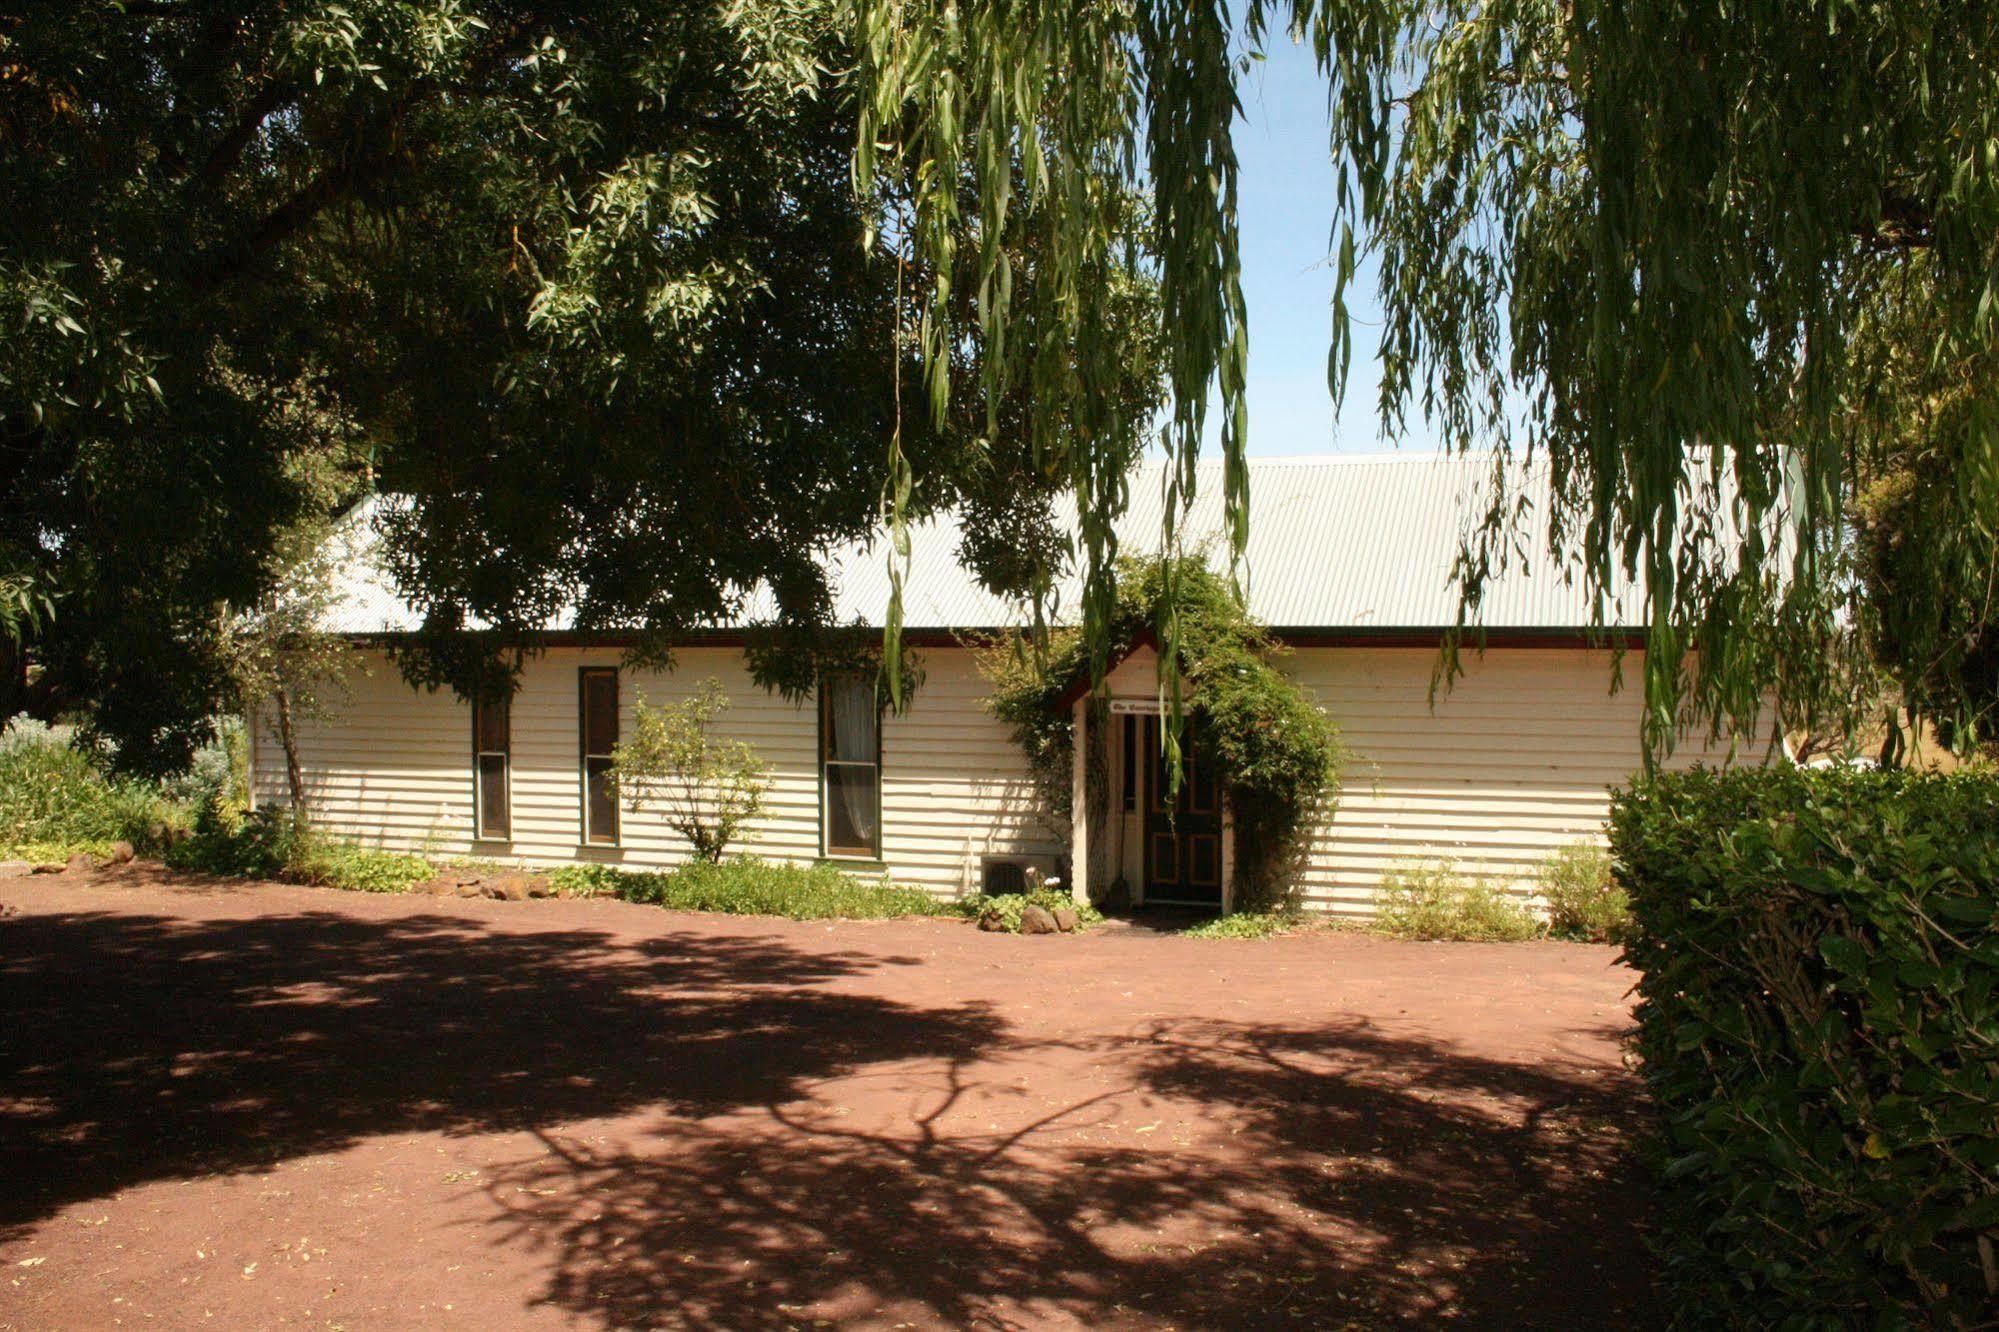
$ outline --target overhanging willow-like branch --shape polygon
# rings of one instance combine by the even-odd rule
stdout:
[[[1751,728],[1773,698],[1798,722],[1858,680],[1849,653],[1868,587],[1853,564],[1851,498],[1883,458],[1920,433],[1930,480],[1955,495],[1940,533],[1954,568],[1990,564],[1999,523],[1999,384],[1987,382],[1950,413],[1924,413],[1917,386],[1883,390],[1857,329],[1920,329],[1931,375],[1982,362],[1999,328],[1999,9],[1929,0],[1883,7],[1831,0],[1718,7],[1689,0],[1252,0],[1235,29],[1225,5],[1144,0],[1085,6],[1051,0],[860,0],[863,181],[889,164],[916,184],[914,236],[939,275],[963,240],[980,246],[988,275],[1000,226],[1039,228],[1052,270],[1080,273],[1122,235],[1102,201],[1136,189],[1150,204],[1143,244],[1161,288],[1167,343],[1167,544],[1192,492],[1208,401],[1219,401],[1231,551],[1245,540],[1246,352],[1232,132],[1240,54],[1281,24],[1328,76],[1329,148],[1338,173],[1329,381],[1341,394],[1351,354],[1349,287],[1370,252],[1379,275],[1381,416],[1391,432],[1420,411],[1449,448],[1526,455],[1551,478],[1541,513],[1559,560],[1608,609],[1635,586],[1644,598],[1647,755],[1666,753],[1683,724]],[[1054,459],[1078,503],[1087,641],[1100,648],[1108,612],[1100,578],[1120,495],[1085,436]],[[1519,497],[1496,494],[1458,562],[1468,623],[1516,528]],[[1102,364],[1081,337],[1047,397],[1073,420],[1087,419]],[[947,373],[946,277],[926,305],[924,355],[934,377]],[[981,285],[978,317],[988,346],[1002,349],[1012,309],[1003,279]],[[1091,293],[1074,283],[1049,289],[1069,329],[1086,327]],[[1976,636],[1990,625],[1966,602],[1922,623]],[[1168,591],[1160,628],[1171,672],[1179,603]],[[1025,370],[1007,350],[985,366],[996,379]],[[1890,281],[1921,259],[1920,284]]]

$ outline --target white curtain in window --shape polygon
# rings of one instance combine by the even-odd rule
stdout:
[[[871,770],[878,757],[876,734],[878,712],[872,679],[845,677],[834,680],[830,712],[833,730],[831,760],[871,765],[870,770],[846,769],[847,779],[839,784],[844,807],[852,828],[871,846],[875,840],[878,773]]]

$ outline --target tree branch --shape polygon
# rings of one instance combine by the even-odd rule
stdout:
[[[259,89],[230,128],[216,144],[190,179],[197,185],[213,185],[235,164],[258,130],[270,116],[294,99],[298,90],[297,85],[289,79],[274,78]]]
[[[1934,245],[1934,217],[1931,208],[1925,203],[1905,195],[1888,194],[1883,198],[1880,218],[1870,223],[1865,223],[1856,228],[1856,235],[1868,248],[1879,251],[1926,248]]]
[[[394,142],[357,155],[351,160],[324,171],[266,215],[248,233],[216,251],[197,268],[189,284],[198,295],[239,276],[260,257],[299,230],[335,202],[349,197],[367,184],[381,177],[395,161]]]
[[[401,130],[413,110],[447,90],[470,91],[516,53],[516,46],[534,27],[532,15],[527,15],[491,40],[465,67],[461,77],[450,82],[428,77],[413,80],[387,113],[372,142],[343,161],[327,168],[258,221],[241,237],[216,249],[196,267],[189,284],[198,295],[237,277],[270,250],[303,228],[328,207],[351,197],[394,167],[404,146]],[[263,118],[250,120],[250,109],[283,88],[285,80],[276,80],[260,93],[238,124],[245,144]]]

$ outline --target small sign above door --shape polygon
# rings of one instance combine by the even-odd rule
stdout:
[[[1112,715],[1129,716],[1163,716],[1164,709],[1158,698],[1114,698],[1110,699],[1110,711]]]

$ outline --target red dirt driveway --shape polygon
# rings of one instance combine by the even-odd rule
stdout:
[[[813,923],[680,915],[613,902],[370,897],[286,886],[191,883],[144,867],[1,882],[0,1015],[0,1328],[1041,1328],[1329,1328],[1438,1323],[1501,1327],[1648,1326],[1655,1318],[1639,1221],[1650,1201],[1629,1157],[1641,1091],[1619,1058],[1630,977],[1605,949],[1568,945],[1421,945],[1337,933],[1268,941],[1197,941],[1116,925],[1082,937],[994,937],[955,922]]]

